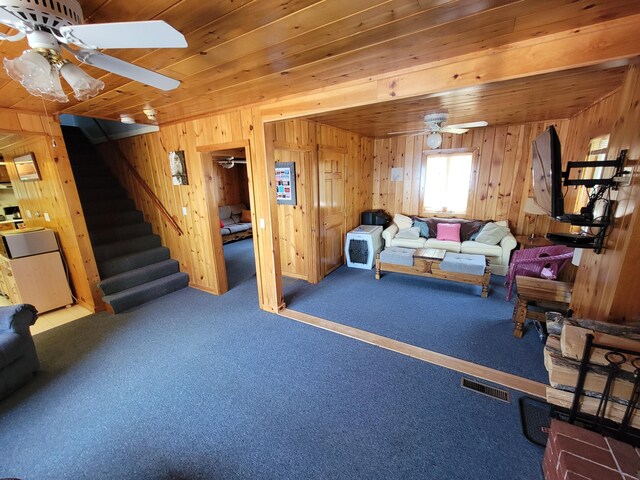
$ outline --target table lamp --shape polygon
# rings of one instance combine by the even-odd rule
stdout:
[[[538,217],[542,215],[547,215],[547,212],[540,207],[531,196],[525,202],[523,210],[526,214],[535,216],[534,227],[533,231],[530,236],[531,239],[537,238],[536,237],[535,233],[537,226]]]

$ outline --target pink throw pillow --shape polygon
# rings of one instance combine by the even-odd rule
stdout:
[[[458,223],[446,224],[448,223],[437,223],[437,240],[445,240],[457,242],[460,242],[460,229],[461,225]]]

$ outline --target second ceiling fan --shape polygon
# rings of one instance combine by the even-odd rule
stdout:
[[[489,123],[485,121],[479,121],[456,124],[448,125],[446,123],[450,115],[446,112],[427,113],[423,119],[426,128],[405,131],[389,132],[389,135],[396,135],[414,133],[428,133],[427,144],[430,148],[435,149],[439,148],[442,143],[442,133],[462,134],[467,132],[471,128],[486,127]]]

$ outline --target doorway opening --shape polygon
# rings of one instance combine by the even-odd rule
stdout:
[[[208,168],[208,201],[212,226],[212,235],[215,247],[219,245],[224,259],[226,282],[226,288],[222,289],[223,293],[255,278],[256,273],[251,212],[252,205],[247,164],[248,150],[244,144],[228,145],[219,149],[213,147],[203,155],[203,161]]]

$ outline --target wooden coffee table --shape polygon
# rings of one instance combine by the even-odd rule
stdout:
[[[487,259],[483,275],[479,275],[446,271],[440,269],[441,260],[444,258],[445,250],[428,249],[417,249],[413,256],[413,266],[407,266],[380,262],[380,254],[376,254],[376,273],[375,278],[379,280],[383,271],[433,278],[482,286],[482,290],[481,297],[485,299],[488,295],[488,288],[490,280],[490,267]]]

